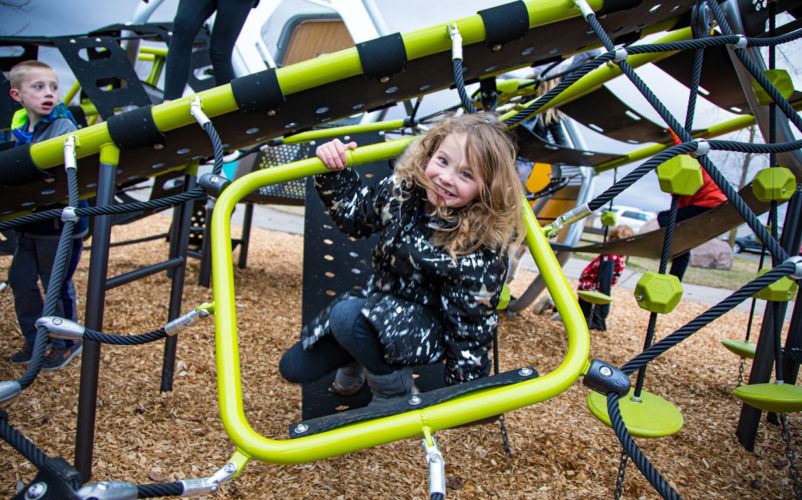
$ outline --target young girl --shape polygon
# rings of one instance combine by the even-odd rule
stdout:
[[[583,270],[579,278],[578,290],[599,291],[609,295],[611,287],[616,284],[625,267],[626,260],[624,255],[599,255]],[[606,319],[609,313],[610,304],[593,304],[578,297],[578,302],[587,322],[589,328],[602,331],[606,331]],[[613,241],[634,236],[634,232],[628,225],[619,225],[609,231],[608,240]],[[603,267],[607,267],[606,273]]]
[[[524,237],[521,215],[521,189],[515,166],[515,147],[503,124],[492,115],[483,113],[445,118],[408,148],[396,164],[395,173],[372,187],[361,186],[357,172],[346,168],[346,150],[356,148],[356,143],[329,142],[317,148],[317,155],[332,172],[314,177],[317,191],[339,229],[352,237],[366,237],[377,233],[379,241],[372,254],[372,275],[362,296],[352,291],[338,298],[302,329],[300,340],[283,355],[278,368],[285,379],[295,383],[310,383],[337,369],[333,389],[344,396],[357,392],[366,379],[376,401],[413,393],[412,366],[445,361],[444,378],[448,385],[487,376],[492,366],[488,352],[498,321],[496,310],[507,269],[506,249]]]

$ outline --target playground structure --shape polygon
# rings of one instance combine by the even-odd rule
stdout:
[[[529,210],[525,210],[528,246],[540,270],[540,274],[565,321],[568,343],[565,362],[554,372],[529,380],[535,372],[521,369],[517,378],[491,377],[498,386],[462,387],[470,395],[420,401],[412,412],[386,408],[383,414],[363,414],[370,420],[286,441],[269,440],[253,432],[244,416],[238,368],[237,335],[229,221],[234,205],[258,187],[294,180],[325,171],[315,159],[258,171],[227,185],[220,176],[224,148],[241,148],[350,114],[355,99],[368,110],[382,105],[390,87],[393,101],[417,95],[423,90],[416,80],[424,72],[433,90],[452,84],[464,91],[464,81],[482,77],[483,58],[497,62],[497,71],[544,60],[547,47],[533,49],[541,29],[570,29],[586,32],[566,54],[588,47],[598,35],[608,51],[586,63],[548,94],[501,117],[511,125],[563,100],[579,96],[616,72],[611,65],[589,73],[604,62],[614,61],[624,73],[631,70],[629,59],[642,56],[634,46],[617,50],[601,29],[589,30],[573,7],[567,13],[536,10],[540,2],[515,3],[455,23],[463,42],[457,44],[454,27],[439,26],[416,33],[417,37],[382,37],[379,41],[298,64],[243,77],[231,84],[169,103],[112,116],[105,122],[78,132],[63,161],[68,165],[74,153],[82,185],[96,185],[99,205],[110,203],[117,174],[133,181],[155,171],[181,169],[190,153],[194,162],[211,155],[197,124],[202,125],[214,145],[215,171],[201,181],[217,199],[211,225],[214,303],[199,307],[177,323],[184,324],[214,311],[217,337],[220,406],[224,426],[238,449],[228,465],[201,485],[189,482],[189,488],[213,488],[240,471],[251,457],[279,464],[313,460],[423,434],[430,453],[437,453],[432,432],[489,417],[558,396],[582,374],[587,384],[644,368],[647,361],[672,345],[670,340],[625,366],[622,372],[604,363],[588,363],[588,334],[545,236],[558,234],[560,227],[600,208],[637,177],[680,154],[694,152],[715,180],[715,166],[705,162],[706,147],[736,147],[723,141],[691,140],[690,131],[664,117],[685,142],[654,156],[619,185],[561,217],[557,217],[543,232]],[[62,144],[55,140],[4,154],[20,174],[15,187],[4,190],[3,208],[10,219],[27,220],[18,209],[27,206],[31,192],[42,193],[42,205],[68,197],[64,180],[75,168],[63,174],[54,168],[62,162]],[[778,259],[774,270],[746,285],[723,304],[672,338],[680,339],[784,274],[798,274],[797,263],[783,262],[789,248],[799,248],[799,234],[783,235],[782,245],[745,210],[745,202],[730,188],[728,194],[734,207]],[[609,417],[631,458],[648,470],[615,411],[617,400],[623,403],[630,384],[593,387],[608,396]],[[352,153],[349,165],[393,157],[409,142],[408,138],[362,148]],[[623,10],[630,16],[652,16],[646,26],[672,20],[691,6],[682,4],[669,15],[651,4]],[[786,154],[790,173],[799,178],[798,143],[790,139],[756,149],[761,152]],[[763,376],[766,361],[774,361],[771,313],[764,322],[767,333],[752,373]],[[87,291],[87,305],[100,308],[83,333],[85,340],[102,340],[102,290],[91,301]],[[786,100],[768,82],[755,77],[796,127],[800,120]],[[728,34],[722,16],[717,17],[722,35],[703,39],[722,46],[748,44],[748,39]],[[140,493],[186,494],[188,484],[140,487]],[[405,63],[389,67],[369,58],[370,54],[398,53],[403,48]],[[534,140],[521,145],[529,158],[547,158],[548,145]],[[682,252],[671,244],[671,229],[662,233],[661,273],[669,256]],[[648,47],[659,51],[693,47],[679,42],[692,34],[681,29],[666,37],[673,48]],[[474,65],[451,72],[450,46],[464,48],[463,60]],[[109,232],[109,219],[101,209],[96,211],[95,240]],[[774,401],[767,411],[796,411],[800,403],[792,388],[787,407]],[[192,190],[193,177],[187,174],[184,207],[200,193]],[[102,248],[93,240],[92,265],[103,268]],[[520,25],[523,11],[528,21],[518,35],[505,32],[513,19]],[[676,494],[657,476],[652,484],[666,497]],[[592,28],[600,28],[587,4],[579,6]],[[6,398],[16,396],[26,384],[5,384]],[[158,266],[155,271],[176,265],[184,250],[179,244],[172,264]],[[98,158],[104,167],[95,180],[91,163]],[[317,139],[346,131],[333,129],[312,134]],[[607,165],[632,160],[637,154],[608,160]],[[175,144],[192,144],[193,152],[175,148]],[[658,297],[653,303],[664,306],[666,297]],[[655,307],[653,312],[670,312],[668,307]],[[424,71],[429,65],[447,72]],[[610,12],[604,21],[616,19],[616,12]],[[775,209],[778,197],[766,202]],[[56,181],[36,180],[43,174]],[[330,101],[334,91],[342,100]],[[749,402],[759,406],[760,395]],[[86,350],[84,365],[93,354]],[[175,220],[186,220],[187,210]],[[700,135],[714,137],[709,129]],[[392,130],[400,125],[382,124]],[[361,77],[372,72],[373,80]],[[782,313],[775,307],[774,319]]]

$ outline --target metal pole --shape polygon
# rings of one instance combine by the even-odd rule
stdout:
[[[238,263],[238,267],[241,269],[245,269],[247,264],[247,256],[251,231],[254,207],[252,202],[247,202],[245,206],[245,212],[243,218],[243,225],[242,234],[240,242],[240,249]]]
[[[100,343],[84,338],[82,352],[75,450],[75,467],[80,473],[84,482],[90,481],[92,469],[92,461],[100,353]],[[86,327],[95,330],[102,331],[105,296],[105,284],[107,272],[112,215],[95,216],[93,223],[92,246],[86,296],[85,323]],[[116,187],[116,174],[119,161],[119,151],[113,144],[101,146],[96,206],[105,206],[113,204]]]
[[[190,200],[184,203],[179,212],[181,217],[174,218],[173,225],[180,228],[175,234],[177,238],[174,248],[175,254],[170,254],[170,260],[179,258],[183,260],[183,264],[173,268],[168,320],[168,322],[180,316],[186,270],[189,234],[194,201]],[[172,390],[173,378],[178,335],[171,335],[166,338],[165,343],[160,391],[167,392]],[[185,190],[192,190],[195,186],[195,172],[185,175]],[[210,226],[210,219],[207,219],[207,226]]]

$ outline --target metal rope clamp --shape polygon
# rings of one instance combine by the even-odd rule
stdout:
[[[48,333],[51,338],[70,340],[80,340],[83,336],[86,330],[84,326],[74,321],[54,316],[45,316],[36,320],[35,325],[37,328],[42,327],[47,329]]]
[[[429,495],[430,499],[435,494],[442,494],[445,498],[446,488],[446,484],[444,466],[444,459],[438,447],[434,436],[430,436],[433,445],[429,445],[426,438],[422,439],[422,443],[426,456],[427,463],[429,464]]]
[[[119,481],[106,481],[85,485],[75,492],[76,497],[83,500],[95,499],[100,500],[132,500],[138,498],[138,489],[136,485],[129,482]]]
[[[227,186],[231,184],[231,181],[224,176],[218,174],[206,173],[201,176],[198,180],[198,184],[203,188],[207,195],[214,197],[219,197],[219,196]]]
[[[605,395],[613,391],[623,397],[627,395],[631,386],[629,378],[623,371],[609,364],[594,358],[583,378],[583,384],[595,391]]]
[[[699,156],[703,156],[708,155],[711,149],[709,142],[703,139],[697,139],[696,142],[696,150],[689,152],[689,155],[694,158],[698,158]]]
[[[788,258],[785,262],[792,262],[795,266],[795,271],[789,275],[789,279],[790,278],[794,280],[798,280],[802,279],[802,256],[796,255],[797,256],[792,256]]]
[[[452,60],[463,60],[462,45],[462,38],[456,23],[447,25],[448,32],[450,37],[452,41]]]
[[[233,462],[229,462],[222,468],[215,472],[212,476],[205,478],[188,479],[179,481],[184,490],[181,496],[186,497],[191,497],[205,495],[211,493],[215,493],[219,488],[221,484],[235,476],[237,473],[238,468],[237,464]]]
[[[193,323],[200,319],[203,319],[210,316],[210,311],[202,305],[192,311],[177,318],[167,323],[164,328],[165,331],[168,336],[176,335],[182,328],[186,329]]]
[[[549,225],[544,227],[544,233],[547,238],[555,238],[564,227],[586,217],[592,213],[587,203],[576,207],[570,211],[559,216]]]

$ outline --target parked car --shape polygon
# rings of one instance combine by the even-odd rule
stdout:
[[[656,213],[626,206],[613,206],[612,211],[616,213],[616,225],[626,225],[632,228],[635,233],[638,233],[639,229],[649,220],[656,218]],[[592,227],[598,229],[603,229],[600,219],[600,214],[608,209],[603,209],[597,213],[592,223]]]
[[[749,235],[738,237],[736,237],[733,247],[733,252],[736,253],[747,252],[756,253],[760,254],[763,249],[763,245],[758,242],[754,234],[749,234]]]

